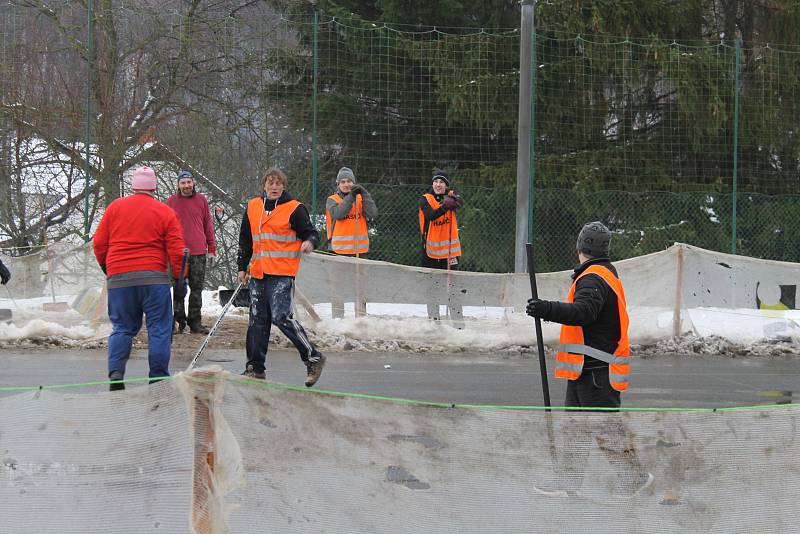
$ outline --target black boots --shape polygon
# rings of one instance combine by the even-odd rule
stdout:
[[[120,381],[124,379],[124,374],[120,371],[112,371],[109,375],[109,381]],[[114,391],[125,390],[125,384],[121,382],[117,383],[113,383],[109,384],[109,391]]]

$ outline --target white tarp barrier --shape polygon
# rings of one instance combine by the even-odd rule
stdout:
[[[322,350],[337,350],[347,339],[366,350],[436,350],[440,347],[480,350],[502,350],[535,345],[533,322],[523,311],[531,292],[528,274],[500,274],[444,271],[316,253],[304,256],[297,283],[299,309],[312,307],[323,321],[306,324]],[[630,334],[633,344],[648,344],[687,333],[702,337],[716,336],[741,345],[777,339],[794,341],[800,337],[797,287],[800,265],[741,257],[677,244],[664,251],[615,263],[626,291],[631,319]],[[55,244],[46,252],[18,258],[3,258],[13,272],[12,282],[0,291],[0,307],[12,311],[12,323],[0,323],[0,343],[33,337],[61,337],[71,347],[83,339],[95,343],[108,333],[103,277],[88,245],[77,247]],[[546,299],[563,300],[571,283],[570,271],[537,274],[539,296]],[[221,312],[213,291],[205,292],[203,314],[212,318]],[[544,342],[551,346],[557,342],[559,325],[543,323]],[[427,320],[432,309],[439,313],[440,321]],[[355,316],[361,309],[367,314]]]
[[[645,343],[690,332],[702,336],[718,336],[736,342],[746,343],[779,337],[794,337],[800,324],[796,298],[800,269],[797,264],[755,259],[710,251],[683,244],[675,244],[667,250],[615,263],[625,288],[631,319],[631,338],[634,343]],[[523,316],[526,302],[531,294],[528,274],[491,274],[444,271],[329,255],[315,254],[304,259],[298,279],[298,288],[311,303],[327,303],[338,300],[346,302],[366,301],[367,314],[386,303],[423,304],[435,303],[463,308],[468,317],[470,308],[505,309]],[[540,299],[563,300],[571,284],[570,271],[536,274]],[[546,343],[557,342],[558,327],[545,324],[544,334]],[[524,324],[510,319],[511,327],[517,329]]]

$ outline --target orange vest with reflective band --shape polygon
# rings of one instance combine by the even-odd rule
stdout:
[[[367,253],[369,249],[369,240],[367,226],[362,207],[363,203],[361,195],[356,195],[356,200],[344,219],[334,220],[331,215],[330,211],[326,211],[327,236],[331,243],[331,250],[338,254],[351,255]],[[339,204],[344,200],[337,194],[327,197]]]
[[[423,210],[419,209],[419,217],[420,231],[426,241],[425,246],[427,256],[436,259],[443,259],[461,256],[461,249],[456,216],[455,211],[447,211],[443,216],[429,222],[427,236],[424,235],[425,229],[425,220]],[[438,209],[441,205],[432,194],[428,193],[424,195],[432,209]]]
[[[619,279],[607,268],[599,265],[594,265],[589,267],[575,279],[567,295],[566,302],[573,303],[577,283],[579,279],[590,274],[598,275],[611,287],[617,298],[620,327],[620,338],[615,351],[613,355],[585,345],[582,326],[562,325],[561,330],[559,348],[563,350],[556,353],[556,364],[555,377],[574,380],[581,376],[585,354],[609,363],[609,379],[612,387],[619,392],[628,389],[628,384],[630,347],[628,335],[629,321],[623,287]]]
[[[266,274],[288,276],[296,276],[300,266],[301,246],[302,242],[298,238],[296,233],[291,227],[289,218],[301,203],[294,199],[277,205],[275,209],[268,213],[264,210],[262,197],[252,198],[248,203],[247,214],[250,223],[253,246],[253,251],[249,268],[251,277],[261,279]]]

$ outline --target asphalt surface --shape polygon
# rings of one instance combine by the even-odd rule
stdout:
[[[364,353],[327,353],[328,363],[316,388],[434,402],[493,405],[543,405],[542,384],[538,358],[514,353],[497,353],[454,354]],[[623,394],[623,405],[629,407],[720,407],[796,403],[800,394],[800,355],[780,357],[733,358],[701,356],[662,355],[634,359],[630,389]],[[0,353],[0,397],[20,392],[1,388],[83,383],[106,380],[106,349],[77,350],[61,349],[23,349],[4,348]],[[270,350],[266,377],[271,381],[302,386],[306,371],[295,350]],[[201,365],[215,364],[238,374],[244,368],[244,350],[208,349],[202,354]],[[147,377],[146,351],[136,350],[129,361],[126,378]],[[552,378],[553,360],[548,359],[550,399],[554,406],[563,405],[565,381]],[[191,358],[173,357],[171,368],[175,373],[185,369]],[[108,385],[98,384],[77,388],[88,393],[106,390]],[[147,387],[137,383],[128,387]]]

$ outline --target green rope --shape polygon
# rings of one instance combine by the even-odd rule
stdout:
[[[771,404],[721,407],[645,407],[595,408],[581,407],[518,405],[467,404],[426,401],[387,396],[321,389],[310,389],[300,386],[268,382],[258,379],[234,376],[233,381],[268,389],[301,392],[328,396],[374,400],[402,404],[446,408],[538,411],[557,411],[640,412],[721,412],[757,410],[781,408],[800,408],[800,403]],[[119,383],[128,384],[172,380],[172,376],[151,378],[139,378],[111,381],[94,381],[78,383],[31,386],[0,386],[0,392],[19,392],[101,386]],[[192,381],[209,383],[215,380],[193,376]]]

